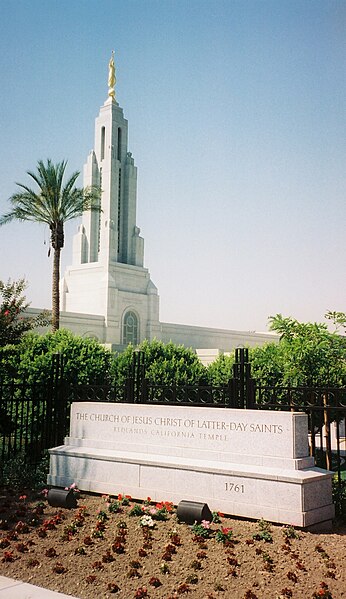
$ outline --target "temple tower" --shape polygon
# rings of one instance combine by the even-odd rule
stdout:
[[[113,54],[109,64],[108,96],[95,122],[95,143],[84,167],[84,187],[98,184],[101,188],[101,213],[88,211],[83,214],[82,222],[73,240],[73,263],[66,271],[61,283],[62,311],[102,315],[105,319],[105,335],[101,341],[119,346],[141,342],[144,338],[151,339],[157,335],[159,328],[159,301],[157,289],[151,280],[148,270],[143,266],[144,242],[136,222],[137,186],[137,170],[132,155],[128,150],[128,123],[115,97],[115,69]]]

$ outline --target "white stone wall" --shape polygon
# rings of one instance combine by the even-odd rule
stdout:
[[[107,343],[113,346],[122,345],[121,340],[122,318],[125,312],[130,309],[138,315],[140,327],[140,341],[146,339],[151,340],[155,338],[167,343],[171,341],[176,344],[182,344],[196,350],[205,364],[210,363],[221,353],[227,353],[238,347],[252,347],[262,345],[269,342],[278,342],[279,336],[272,333],[245,332],[228,330],[162,323],[158,322],[158,298],[156,294],[151,295],[137,294],[137,302],[135,294],[124,291],[114,290],[114,318],[107,321],[102,315],[98,315],[67,312],[62,311],[60,317],[60,328],[66,328],[79,335],[94,337],[102,343]],[[31,315],[35,315],[41,310],[29,308],[27,312]],[[45,332],[42,328],[40,332]],[[120,317],[115,316],[119,313]]]
[[[172,342],[178,344],[182,344],[187,347],[209,349],[217,349],[222,352],[226,352],[238,347],[242,347],[247,346],[252,347],[264,344],[270,342],[275,342],[279,340],[279,336],[273,333],[267,332],[253,332],[229,330],[192,326],[168,323],[160,323],[160,339],[165,343]]]
[[[96,339],[101,343],[105,343],[105,320],[103,316],[91,314],[80,314],[69,312],[61,312],[60,317],[60,328],[65,328],[77,335]],[[28,308],[26,312],[27,316],[35,316],[44,310],[36,308]],[[41,334],[42,334],[48,331],[50,327],[41,327],[34,330]]]

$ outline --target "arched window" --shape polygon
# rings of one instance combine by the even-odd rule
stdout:
[[[125,315],[123,321],[123,344],[126,345],[130,344],[136,345],[139,343],[138,330],[138,318],[136,314],[132,311],[128,311]]]

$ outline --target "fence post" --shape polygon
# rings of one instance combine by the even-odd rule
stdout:
[[[332,470],[332,453],[331,449],[330,426],[330,421],[329,417],[328,406],[327,393],[323,393],[323,407],[324,405],[323,417],[325,430],[326,448],[326,466],[327,470]]]
[[[134,349],[132,356],[132,368],[133,390],[133,401],[137,403],[141,403],[142,381],[145,375],[144,352],[138,349]]]
[[[234,407],[235,387],[235,378],[233,378],[228,380],[228,406],[229,408],[233,408]]]
[[[311,439],[310,448],[310,455],[314,457],[314,459],[316,455],[316,451],[315,430],[315,411],[312,409],[308,411],[308,414],[310,422],[310,441]]]
[[[293,412],[295,411],[294,400],[293,402],[292,393],[291,385],[292,384],[288,383],[287,392],[290,407],[290,411]]]
[[[140,400],[141,403],[147,403],[148,401],[148,379],[143,377],[141,385]]]
[[[66,406],[66,396],[64,392],[63,377],[63,356],[58,352],[54,354],[53,353],[51,379],[52,403],[52,422],[53,426],[51,430],[51,442],[55,445],[59,445],[63,443],[65,432]]]
[[[256,407],[255,394],[255,380],[249,377],[246,382],[247,387],[246,392],[247,390],[247,398],[246,405],[247,409],[255,409]]]
[[[233,365],[233,382],[231,386],[229,383],[230,403],[230,407],[243,408],[251,409],[255,407],[255,383],[251,376],[251,365],[249,361],[249,355],[248,348],[236,348],[235,353],[235,362]]]
[[[134,381],[132,377],[128,376],[126,379],[125,388],[125,394],[126,402],[129,403],[134,403]]]

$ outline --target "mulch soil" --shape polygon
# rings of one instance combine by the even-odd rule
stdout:
[[[206,539],[190,526],[178,521],[175,509],[168,505],[145,504],[120,497],[111,498],[82,493],[75,509],[59,509],[50,506],[44,496],[25,491],[19,493],[0,488],[0,574],[84,599],[119,597],[125,599],[148,597],[170,599],[183,596],[199,599],[233,598],[250,599],[275,599],[289,597],[306,599],[320,597],[338,599],[346,597],[346,527],[344,523],[336,524],[331,533],[318,534],[297,530],[290,527],[219,516],[219,522],[213,522],[205,531]],[[154,527],[142,526],[141,519],[145,512],[153,519]],[[155,520],[158,511],[166,520]],[[137,510],[138,515],[129,515]]]

